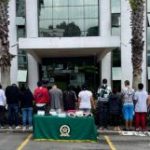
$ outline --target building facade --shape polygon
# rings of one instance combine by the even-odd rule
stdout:
[[[51,83],[55,82],[61,86],[59,87],[65,88],[67,84],[72,84],[76,86],[81,86],[85,81],[95,90],[100,83],[102,78],[107,78],[110,85],[119,87],[119,89],[123,86],[123,82],[128,79],[132,82],[131,44],[130,43],[131,36],[130,17],[130,6],[128,0],[10,0],[9,5],[9,14],[10,24],[9,28],[10,52],[17,56],[12,60],[11,73],[11,83],[27,82],[32,91],[34,89],[38,80],[42,80],[46,83]],[[147,0],[145,4],[144,27],[144,39],[145,43],[143,55],[143,66],[142,81],[149,90],[150,88],[150,0]]]

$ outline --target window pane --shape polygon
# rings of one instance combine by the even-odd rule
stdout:
[[[54,7],[53,10],[53,18],[56,19],[68,19],[68,7]]]
[[[148,27],[147,30],[147,43],[148,49],[150,52],[150,27]]]
[[[119,27],[120,25],[120,14],[112,14],[112,27]]]
[[[119,36],[120,34],[120,27],[112,27],[112,35],[115,36]]]
[[[52,9],[50,8],[42,8],[40,14],[40,19],[52,19]]]
[[[25,37],[25,27],[19,27],[18,25],[17,32],[17,38],[24,37]]]
[[[98,4],[98,0],[84,0],[85,5],[97,5]]]
[[[96,6],[87,6],[89,7],[85,7],[85,18],[97,18],[98,16],[98,7]]]
[[[148,13],[147,16],[147,26],[150,27],[150,13]]]
[[[69,37],[81,36],[81,30],[79,26],[80,25],[76,23],[78,23],[76,20],[71,22],[70,20],[69,24],[68,24],[64,34],[64,36]]]
[[[96,19],[86,19],[85,22],[85,30],[90,30],[88,29],[96,26],[98,26],[98,20]]]
[[[112,66],[115,67],[121,67],[121,53],[120,48],[117,48],[113,50],[112,53]]]
[[[120,7],[121,3],[120,5],[120,0],[111,0],[111,12],[114,13],[120,13]]]
[[[147,0],[147,11],[150,12],[150,0]]]
[[[41,20],[39,26],[41,27],[39,28],[44,28],[48,29],[51,24],[52,26],[52,21],[50,20]]]
[[[113,80],[112,83],[113,81],[112,86],[113,84],[113,89],[116,89],[118,91],[116,92],[121,92],[121,80]]]
[[[83,7],[69,7],[69,19],[78,18],[76,19],[80,18],[83,18]]]
[[[41,0],[41,3],[42,5],[47,7],[48,6],[52,6],[52,0]]]
[[[54,28],[58,28],[65,29],[68,23],[68,20],[54,20],[53,23]]]
[[[68,0],[53,0],[53,6],[68,6]]]
[[[69,0],[69,6],[82,6],[83,4],[83,0]]]
[[[16,13],[17,17],[25,17],[25,0],[16,0]]]
[[[72,19],[68,21],[70,22],[68,23],[74,22],[77,27],[80,27],[78,28],[82,31],[84,31],[84,23],[83,19]]]

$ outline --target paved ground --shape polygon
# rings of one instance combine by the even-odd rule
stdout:
[[[15,130],[15,132],[8,130],[2,131],[1,129],[0,134],[0,150],[150,150],[150,135],[146,134],[142,134],[140,133],[136,134],[133,132],[120,133],[111,131],[101,131],[97,143],[78,143],[60,142],[49,142],[45,141],[41,142],[34,141],[32,138],[32,132],[23,132],[20,130]]]

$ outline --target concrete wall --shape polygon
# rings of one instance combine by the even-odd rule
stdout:
[[[16,0],[10,0],[9,3],[9,22],[10,20],[9,29],[9,35],[10,47],[9,51],[10,49],[10,53],[16,55],[15,59],[14,57],[11,63],[10,75],[10,79],[11,83],[16,83],[17,85],[17,81],[18,67],[18,58],[17,54],[18,56],[17,47],[18,46],[17,43],[18,45],[17,40],[17,36],[16,21]]]

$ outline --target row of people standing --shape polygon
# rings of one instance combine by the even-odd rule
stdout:
[[[83,85],[82,88],[83,90],[80,91],[78,95],[77,95],[72,86],[68,86],[68,88],[64,91],[63,91],[56,86],[58,85],[54,85],[49,89],[40,82],[38,82],[33,94],[27,86],[23,85],[19,88],[16,84],[9,85],[4,92],[4,90],[2,90],[2,86],[0,84],[0,123],[2,127],[5,124],[3,123],[4,117],[5,108],[7,105],[8,113],[8,120],[9,128],[13,128],[11,127],[15,125],[15,128],[18,129],[20,128],[19,123],[20,125],[20,109],[22,113],[22,119],[23,129],[26,129],[28,124],[30,130],[31,128],[32,130],[32,117],[33,111],[37,112],[39,110],[46,110],[55,111],[59,112],[64,111],[79,109],[86,111],[90,111],[91,109],[91,103],[92,101],[94,107],[93,97],[92,92],[88,90],[86,85]]]
[[[21,104],[23,119],[23,124],[25,124],[25,119],[27,116],[27,112],[29,115],[28,121],[29,125],[29,128],[33,127],[32,126],[32,107],[33,105],[32,100],[33,102],[33,96],[29,88],[24,88],[26,87],[22,86],[21,90],[18,88],[16,84],[8,85],[5,91],[3,90],[1,84],[0,87],[0,125],[2,129],[4,125],[5,110],[8,109],[8,120],[9,128],[12,128],[13,125],[15,125],[15,128],[18,129],[20,128],[19,123],[19,114],[20,104]]]
[[[56,86],[58,85],[53,85],[49,90],[49,92],[47,88],[43,87],[41,82],[38,82],[38,87],[35,89],[34,94],[35,101],[37,110],[45,110],[46,105],[50,105],[50,111],[54,111],[59,112],[63,111],[74,110],[78,109],[86,111],[90,111],[92,106],[94,107],[93,95],[91,91],[88,90],[86,85],[83,85],[81,90],[78,95],[77,95],[72,86],[68,86],[66,90],[63,91]]]
[[[119,126],[120,122],[119,124],[121,114],[122,114],[125,122],[125,130],[129,130],[133,129],[133,125],[132,125],[134,117],[135,119],[135,129],[137,130],[141,129],[142,130],[146,130],[146,120],[147,112],[149,104],[149,98],[148,94],[144,89],[144,85],[141,83],[138,84],[138,88],[137,91],[136,91],[130,87],[130,83],[127,79],[124,83],[125,87],[122,90],[120,94],[119,95],[116,89],[113,89],[111,92],[111,88],[107,85],[107,79],[103,79],[103,84],[98,90],[98,105],[99,123],[100,129],[107,128],[108,124],[108,119],[109,115],[111,116],[115,127],[115,130],[120,130]],[[135,114],[135,118],[134,116]]]

